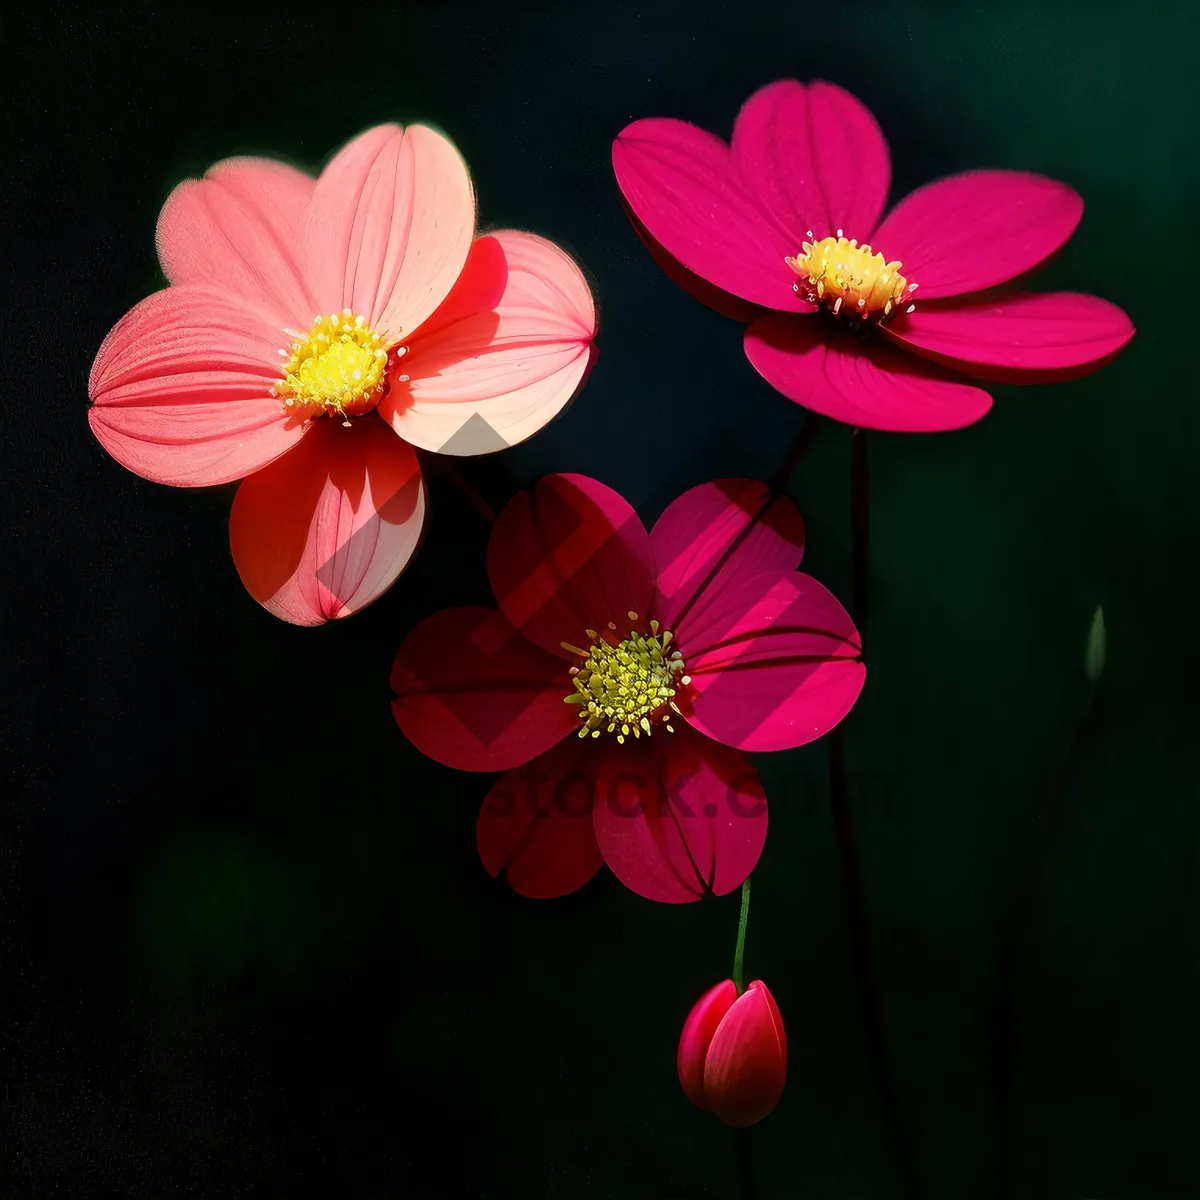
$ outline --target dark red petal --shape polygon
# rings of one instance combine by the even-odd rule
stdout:
[[[697,736],[679,721],[673,734],[657,728],[651,737],[610,747],[598,771],[595,813],[596,835],[606,862],[626,886],[646,898],[668,903],[687,903],[698,899],[707,891],[725,895],[740,885],[758,862],[766,836],[767,805],[758,775],[743,755]]]
[[[587,768],[592,745],[576,737],[566,737],[553,748],[521,767],[507,771],[498,778],[485,799],[477,824],[477,845],[483,866],[494,877],[505,871],[508,883],[518,893],[532,899],[556,898],[576,890],[592,879],[604,863],[594,833],[592,814],[594,780]]]
[[[531,493],[522,491],[499,513],[488,547],[487,564],[494,593],[507,618],[531,641],[559,657],[574,658],[560,646],[565,641],[586,650],[589,642],[587,630],[606,631],[611,621],[622,638],[631,627],[630,610],[638,614],[638,627],[644,629],[653,588],[653,566],[649,537],[639,518],[625,500],[606,486],[584,476],[560,474],[542,478]]]
[[[400,729],[424,754],[450,767],[479,771],[504,770],[524,764],[579,728],[578,707],[563,702],[573,688],[563,663],[525,640],[499,612],[474,605],[441,611],[418,625],[403,642],[392,671],[393,712]]]

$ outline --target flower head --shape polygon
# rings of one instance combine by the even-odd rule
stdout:
[[[550,897],[578,889],[606,863],[629,888],[653,900],[683,902],[736,889],[755,866],[765,840],[767,812],[762,786],[745,752],[796,747],[820,737],[846,716],[861,690],[865,674],[858,634],[840,603],[814,579],[797,572],[804,546],[803,524],[792,503],[751,480],[723,480],[686,491],[648,532],[626,501],[594,479],[553,474],[509,503],[495,523],[486,559],[499,610],[471,606],[443,611],[421,623],[403,642],[392,671],[393,711],[400,729],[423,753],[455,769],[502,772],[484,802],[476,833],[484,866],[526,896]]]
[[[708,304],[748,322],[744,348],[755,369],[785,396],[827,416],[862,427],[915,432],[953,429],[979,420],[991,406],[991,395],[966,378],[1030,384],[1074,377],[1107,363],[1135,332],[1124,312],[1100,298],[1070,293],[992,292],[1035,269],[1064,245],[1081,219],[1083,202],[1070,186],[1016,170],[980,170],[930,183],[902,199],[881,222],[891,178],[889,150],[873,114],[856,98],[834,85],[783,80],[766,86],[748,99],[735,122],[731,144],[684,121],[661,118],[638,119],[617,136],[612,152],[616,178],[640,234],[670,275]]]
[[[695,1004],[684,1024],[677,1053],[677,1072],[686,1097],[699,1108],[716,1114],[723,1123],[739,1129],[756,1123],[775,1110],[786,1081],[787,1045],[783,1023],[772,995],[763,982],[753,980],[739,997],[734,981],[729,978],[706,992]]]
[[[243,480],[232,509],[230,535],[234,562],[249,592],[276,615],[298,624],[316,624],[357,611],[383,593],[408,562],[419,541],[424,519],[424,489],[414,448],[466,456],[502,449],[535,433],[570,401],[590,361],[596,320],[589,288],[573,261],[548,240],[511,230],[475,237],[475,200],[465,163],[447,138],[424,126],[381,125],[344,146],[317,179],[277,161],[252,158],[227,159],[172,191],[157,222],[158,256],[170,286],[136,305],[104,339],[91,373],[89,421],[101,444],[123,465],[150,480],[187,487]]]

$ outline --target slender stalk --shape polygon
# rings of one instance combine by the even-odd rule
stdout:
[[[1085,698],[1057,762],[1031,810],[1020,840],[1017,880],[1004,915],[999,942],[992,1022],[992,1066],[995,1116],[997,1132],[994,1197],[998,1200],[1012,1200],[1016,1195],[1017,1140],[1014,1095],[1016,1016],[1018,1004],[1018,970],[1039,880],[1063,817],[1063,794],[1080,749],[1083,735],[1093,709],[1099,677],[1091,679]]]
[[[739,997],[744,991],[744,946],[750,901],[751,876],[744,880],[742,887],[740,917],[735,951],[733,971],[733,979]]]
[[[880,1098],[885,1125],[901,1176],[902,1194],[909,1200],[921,1196],[920,1174],[908,1127],[899,1102],[884,1024],[880,989],[875,967],[873,937],[849,795],[843,723],[831,733],[828,742],[831,818],[833,823],[843,907],[849,938],[850,964],[868,1060]],[[868,605],[869,482],[866,431],[854,428],[851,442],[850,505],[852,577],[852,614],[861,638],[865,639]]]
[[[446,455],[431,456],[437,467],[456,489],[490,526],[495,523],[496,513],[479,492],[451,462]]]

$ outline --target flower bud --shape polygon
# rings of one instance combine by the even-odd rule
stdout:
[[[787,1060],[786,1036],[779,1011],[767,987],[760,981],[752,981],[740,997],[732,980],[726,980],[707,991],[693,1007],[682,1029],[677,1058],[678,1075],[685,1095],[697,1107],[714,1113],[724,1124],[737,1128],[751,1126],[768,1115],[776,1106],[784,1088]]]

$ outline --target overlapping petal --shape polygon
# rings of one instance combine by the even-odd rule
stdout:
[[[297,625],[314,625],[356,613],[381,595],[403,571],[418,546],[424,524],[425,494],[415,452],[378,421],[370,417],[345,428],[333,419],[314,422],[311,432],[296,450],[246,479],[235,497],[230,520],[230,541],[235,564],[248,592],[274,615]]]
[[[279,334],[278,345],[284,345],[283,329],[306,329],[319,309],[304,276],[303,239],[316,180],[283,162],[243,156],[216,163],[201,179],[182,181],[170,194],[158,218],[156,241],[163,272],[172,284],[206,284],[222,288],[253,303],[269,315]]]
[[[777,1105],[786,1081],[787,1049],[783,1023],[774,999],[761,981],[755,979],[730,1007],[712,1037],[705,1060],[704,1090],[712,1109],[725,1124],[735,1128],[744,1128],[762,1119]]]
[[[702,613],[732,587],[754,574],[796,569],[803,556],[805,532],[803,522],[792,501],[785,496],[772,497],[766,485],[755,480],[727,479],[704,484],[685,492],[668,506],[650,532],[656,570],[653,616],[686,643],[689,623],[705,620]]]
[[[477,845],[484,868],[495,878],[503,872],[510,886],[518,893],[534,900],[564,896],[589,882],[604,864],[595,836],[592,815],[594,780],[586,765],[595,748],[570,735],[549,750],[521,767],[501,773],[486,797],[477,824]]]
[[[620,189],[633,212],[652,237],[682,265],[719,288],[752,303],[786,311],[808,311],[812,307],[794,292],[795,278],[784,260],[801,246],[803,229],[788,229],[748,190],[732,166],[729,148],[721,139],[682,121],[650,117],[628,125],[613,143],[613,166]]]
[[[1070,293],[1014,293],[970,298],[947,304],[921,305],[884,329],[888,338],[921,355],[982,378],[1035,383],[1047,375],[1078,374],[1100,367],[1121,350],[1133,336],[1135,327],[1119,307],[1095,296]]]
[[[229,482],[261,468],[298,443],[307,426],[286,414],[279,400],[268,394],[279,378],[278,340],[266,313],[227,290],[207,285],[181,285],[158,291],[135,306],[108,334],[97,355],[89,379],[90,425],[105,449],[125,467],[152,481],[183,486],[199,486]]]
[[[646,739],[616,747],[604,755],[598,767],[594,816],[596,837],[607,865],[628,888],[649,899],[669,903],[690,903],[710,891],[721,896],[739,887],[756,865],[766,839],[767,804],[758,775],[744,755],[693,734],[680,721],[674,734],[663,730]]]
[[[419,332],[399,366],[379,412],[405,440],[427,449],[459,456],[492,452],[524,440],[551,420],[574,395],[588,366],[597,322],[590,289],[576,264],[555,244],[535,235],[516,231],[501,231],[475,241],[461,283],[431,319],[432,330]]]
[[[731,156],[747,190],[762,200],[788,229],[801,234],[811,229],[818,240],[845,230],[845,235],[866,243],[879,219],[890,185],[890,159],[887,144],[874,116],[860,100],[836,86],[819,80],[806,86],[795,80],[781,80],[763,87],[745,102],[734,125]],[[800,242],[790,253],[800,253]]]
[[[655,576],[649,536],[633,508],[612,489],[582,475],[560,474],[543,477],[532,491],[521,491],[501,512],[492,531],[487,554],[488,572],[497,601],[510,622],[535,644],[560,657],[575,657],[561,646],[564,641],[586,649],[589,639],[586,630],[607,631],[611,621],[624,637],[630,627],[629,611],[638,613],[638,627],[645,629]]]
[[[1029,173],[1003,170],[983,170],[964,173],[927,184],[902,199],[886,217],[872,238],[872,246],[890,261],[899,259],[904,276],[918,287],[917,296],[922,301],[980,291],[1012,280],[1036,267],[1060,249],[1076,229],[1083,212],[1083,199],[1065,183]]]
[[[747,328],[744,339],[745,351],[754,368],[783,395],[814,411],[843,422],[865,428],[905,432],[934,432],[962,428],[982,418],[992,406],[991,395],[977,387],[952,378],[942,369],[873,339],[833,336],[815,320],[790,318],[770,313]]]
[[[704,1091],[704,1065],[708,1050],[717,1029],[725,1015],[738,997],[737,989],[732,979],[726,979],[708,990],[693,1007],[684,1024],[677,1053],[677,1069],[682,1088],[687,1098],[696,1106],[705,1111],[712,1111]]]
[[[449,140],[425,126],[382,125],[365,132],[342,149],[326,167],[315,185],[305,237],[305,264],[312,292],[323,312],[336,313],[347,307],[395,343],[409,338],[446,298],[463,268],[474,235],[475,204],[467,167]]]
[[[572,687],[564,663],[526,640],[500,612],[478,606],[468,606],[441,611],[415,627],[401,646],[392,671],[393,713],[401,730],[426,756],[458,770],[503,771],[526,763],[578,729],[578,709],[563,702]]]
[[[722,744],[750,751],[780,750],[802,745],[821,737],[840,722],[856,701],[865,678],[860,639],[851,619],[833,595],[813,578],[793,571],[752,577],[723,595],[690,630],[683,647],[690,686],[679,694],[680,705],[693,727]]]

